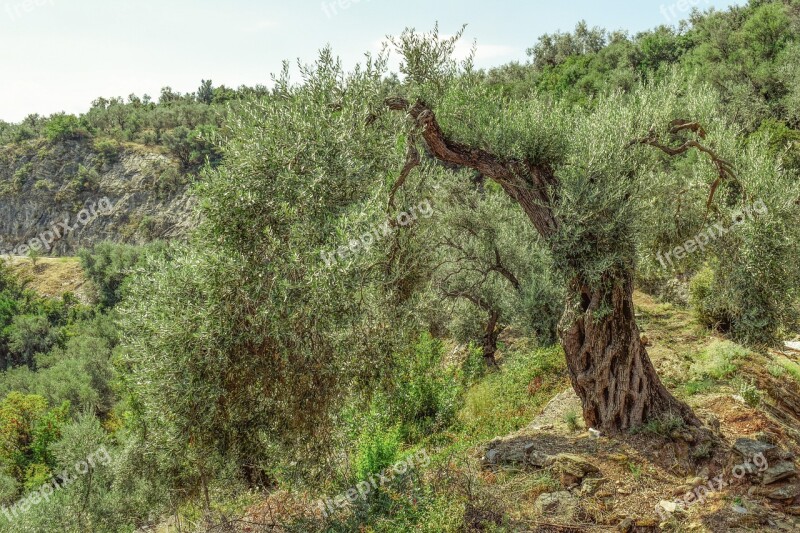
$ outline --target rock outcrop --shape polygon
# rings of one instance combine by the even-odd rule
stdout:
[[[31,246],[40,247],[43,255],[73,255],[81,248],[90,246],[104,240],[140,244],[159,239],[173,239],[183,237],[193,225],[193,197],[188,193],[190,178],[172,157],[156,148],[127,143],[87,140],[52,143],[39,140],[0,147],[0,255],[24,255]]]

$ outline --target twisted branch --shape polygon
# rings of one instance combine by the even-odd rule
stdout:
[[[671,156],[676,156],[684,154],[693,148],[709,156],[717,171],[717,177],[711,185],[706,205],[706,216],[713,203],[716,192],[723,181],[730,179],[735,181],[741,185],[732,164],[721,157],[712,149],[696,140],[690,139],[685,141],[677,147],[671,147],[661,142],[655,128],[651,128],[647,136],[631,141],[628,146],[640,144],[652,146]],[[668,133],[674,135],[686,131],[691,131],[698,135],[701,139],[705,139],[707,135],[706,131],[700,123],[677,119],[670,122]]]

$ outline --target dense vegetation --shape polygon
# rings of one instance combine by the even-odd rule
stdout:
[[[186,171],[197,172],[202,222],[188,244],[155,243],[143,248],[104,243],[80,254],[82,265],[97,294],[89,304],[68,294],[56,300],[38,296],[0,262],[0,503],[8,508],[102,449],[110,459],[47,498],[0,518],[0,531],[131,531],[175,515],[197,530],[214,527],[269,494],[292,491],[317,497],[338,494],[405,458],[429,452],[440,472],[449,472],[451,455],[527,424],[536,409],[572,377],[568,325],[600,323],[614,314],[611,291],[635,284],[665,301],[690,307],[703,324],[757,350],[797,332],[800,279],[800,91],[800,1],[754,1],[724,12],[696,13],[678,29],[663,27],[634,36],[578,25],[574,32],[543,36],[529,51],[532,61],[483,72],[451,59],[456,38],[405,31],[394,43],[403,60],[400,77],[388,72],[383,54],[346,73],[327,48],[296,84],[285,70],[270,88],[228,90],[205,81],[196,94],[180,95],[165,87],[157,104],[148,97],[97,99],[85,115],[30,116],[18,125],[0,123],[0,144],[117,141],[159,146],[176,154]],[[455,476],[426,479],[414,468],[343,512],[324,518],[298,496],[287,529],[353,531],[367,523],[375,531],[456,531],[503,522]],[[731,342],[698,360],[700,380],[729,377],[748,352]],[[497,176],[511,167],[511,177],[547,175],[551,204],[525,202],[519,187]],[[506,328],[524,340],[498,362],[499,336]],[[691,251],[686,242],[716,226],[725,229]],[[481,163],[454,163],[458,150],[476,154]],[[441,130],[418,127],[432,116]],[[448,140],[436,151],[436,131]]]
[[[162,147],[176,156],[186,170],[196,170],[207,162],[214,163],[219,159],[219,153],[214,138],[224,120],[229,106],[241,101],[266,95],[268,91],[263,87],[230,89],[223,86],[213,87],[211,80],[204,80],[196,93],[180,94],[167,87],[163,88],[157,103],[148,94],[140,97],[132,93],[126,100],[120,97],[105,98],[101,97],[92,102],[90,110],[81,116],[60,113],[47,117],[34,114],[27,117],[19,124],[10,124],[0,121],[0,146],[35,139],[44,139],[54,142],[95,138]]]

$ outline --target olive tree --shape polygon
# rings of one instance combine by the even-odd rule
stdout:
[[[707,87],[692,83],[689,89],[673,81],[639,88],[630,95],[611,94],[589,109],[566,109],[540,98],[507,101],[477,81],[469,63],[459,65],[451,59],[453,41],[407,31],[395,42],[404,59],[400,69],[406,77],[405,93],[386,101],[386,106],[406,116],[412,142],[418,139],[435,157],[452,166],[474,169],[499,185],[522,211],[552,254],[568,293],[560,334],[573,386],[582,401],[586,424],[613,435],[662,416],[678,417],[694,428],[702,425],[687,405],[673,397],[660,381],[639,335],[632,297],[638,238],[643,231],[649,184],[676,178],[670,171],[673,158],[694,158],[693,168],[707,185],[707,202],[687,209],[707,209],[718,200],[714,193],[726,188],[734,202],[743,197],[750,181],[760,182],[776,175],[769,160],[749,158],[733,128],[718,115],[718,97]],[[735,167],[749,161],[750,175],[736,176]]]
[[[437,250],[432,276],[435,293],[441,298],[465,301],[482,317],[482,327],[479,335],[472,335],[481,339],[484,360],[489,367],[495,367],[498,336],[507,326],[513,324],[545,343],[553,342],[562,298],[553,274],[552,260],[525,218],[499,188],[479,175],[470,180],[461,174],[442,178],[447,184],[436,197],[437,210],[431,224],[432,240]]]

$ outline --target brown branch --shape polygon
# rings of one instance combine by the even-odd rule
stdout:
[[[496,259],[495,264],[490,269],[497,272],[506,278],[512,285],[517,292],[521,292],[521,285],[517,277],[509,270],[502,264],[500,255],[499,251],[495,246],[494,250]]]
[[[483,299],[472,295],[463,291],[443,291],[443,295],[450,298],[462,298],[466,299],[472,303],[476,306],[490,313],[494,311],[494,308]]]
[[[393,186],[390,192],[389,196],[388,211],[391,212],[395,207],[395,196],[397,192],[404,184],[412,170],[420,164],[420,155],[416,147],[416,136],[412,133],[408,135],[407,144],[406,161],[398,179]]]
[[[679,119],[673,120],[670,124],[670,134],[676,134],[685,130],[689,130],[694,132],[700,136],[700,138],[705,139],[707,135],[706,131],[699,122],[695,122],[684,120]]]
[[[406,111],[415,124],[433,156],[443,162],[476,170],[499,184],[509,196],[518,202],[537,230],[543,237],[549,237],[558,230],[558,222],[552,210],[553,201],[549,190],[557,185],[557,180],[550,167],[513,159],[503,159],[485,150],[460,143],[446,136],[440,126],[433,111],[424,102],[418,101],[412,105],[405,99],[397,97],[388,99],[384,102],[391,110]]]
[[[723,181],[730,179],[735,181],[741,185],[732,164],[719,156],[714,150],[695,140],[687,140],[677,147],[672,147],[662,143],[652,127],[647,136],[631,141],[630,146],[641,144],[652,146],[671,156],[676,156],[684,154],[693,148],[709,156],[717,171],[717,177],[711,185],[706,205],[706,217],[712,205],[717,190]],[[706,138],[707,133],[700,123],[681,120],[675,120],[670,123],[669,134],[676,134],[687,130],[695,133],[702,139]]]

